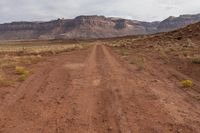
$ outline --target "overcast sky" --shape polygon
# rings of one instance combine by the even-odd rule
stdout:
[[[137,20],[152,21],[158,20],[162,20],[170,16],[177,16],[181,14],[193,14],[200,13],[200,0],[0,0],[0,23],[15,21],[42,21],[51,20],[59,18],[73,18],[80,15],[103,15],[109,17],[113,16],[114,17],[119,17]]]

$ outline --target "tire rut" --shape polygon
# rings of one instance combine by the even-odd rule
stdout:
[[[45,66],[44,68],[40,68],[40,71],[36,73],[2,100],[0,108],[0,132],[11,133],[19,132],[22,133],[103,133],[149,133],[172,132],[178,132],[182,131],[187,132],[197,132],[185,123],[180,124],[175,121],[175,116],[170,115],[170,110],[167,110],[160,99],[159,94],[155,93],[146,80],[148,77],[143,80],[142,76],[136,73],[136,71],[128,69],[126,66],[111,49],[103,45],[95,45],[88,49],[88,50],[75,52],[68,55],[57,56],[53,62],[45,63],[40,67]]]

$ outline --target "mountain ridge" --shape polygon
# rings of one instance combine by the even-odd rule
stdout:
[[[44,22],[24,22],[26,21],[8,23],[0,24],[0,40],[28,39],[82,39],[101,38],[122,37],[120,36],[138,35],[151,34],[160,32],[164,32],[174,30],[200,21],[200,14],[196,14],[194,15],[181,15],[178,17],[169,17],[161,22],[157,21],[153,22],[147,22],[127,19],[110,17],[100,16],[96,15],[86,16],[82,15],[77,17],[73,19],[60,19]]]

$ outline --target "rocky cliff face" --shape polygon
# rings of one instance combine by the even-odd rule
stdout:
[[[0,24],[0,40],[24,39],[58,39],[56,38],[63,39],[72,39],[76,38],[80,39],[99,38],[117,37],[122,36],[132,35],[147,34],[173,30],[187,25],[193,23],[200,21],[200,14],[196,15],[183,15],[179,17],[171,17],[161,22],[146,22],[136,21],[118,18],[107,18],[103,16],[80,16],[73,19],[60,19],[52,21],[46,22],[17,22],[2,24]]]
[[[157,29],[160,32],[164,32],[173,30],[184,27],[187,25],[195,23],[200,21],[200,14],[196,14],[198,15],[182,15],[178,17],[174,17],[172,16],[168,18],[161,22],[160,23]]]
[[[113,20],[112,22],[110,19],[109,19],[103,16],[78,16],[80,17],[76,17],[73,21],[74,25],[77,26],[89,26],[94,27],[96,26],[104,28],[108,27],[109,28],[114,26]]]
[[[0,25],[0,39],[36,39],[40,38],[41,36],[45,36],[47,33],[49,37],[58,34],[63,31],[64,24],[68,21],[62,20],[54,20],[56,21],[44,22],[15,22],[11,23],[3,24]]]

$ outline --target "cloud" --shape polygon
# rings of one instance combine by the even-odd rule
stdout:
[[[113,16],[147,21],[160,20],[172,15],[177,16],[181,14],[187,14],[200,13],[200,1],[198,0],[151,0],[120,0],[74,0],[34,0],[0,0],[0,23],[15,21],[43,21],[55,19],[60,18],[73,18],[79,15],[98,15]]]

